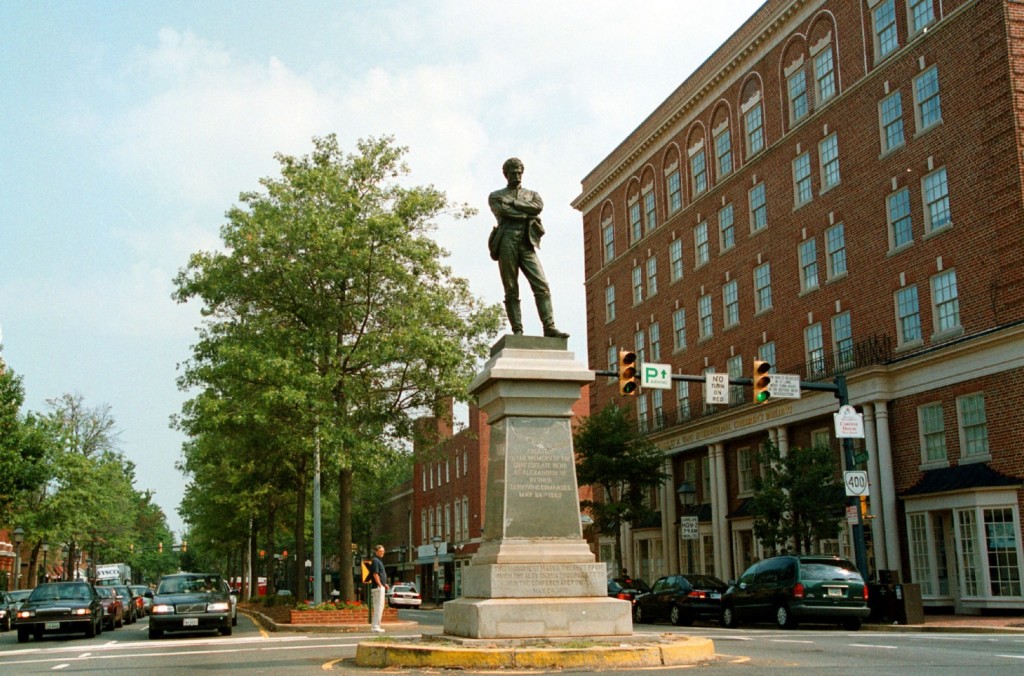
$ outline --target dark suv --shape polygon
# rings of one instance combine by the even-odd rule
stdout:
[[[846,629],[856,631],[869,614],[867,585],[853,563],[840,557],[824,555],[788,555],[765,559],[753,565],[745,571],[738,581],[732,581],[722,598],[721,621],[725,627],[735,627],[742,621],[774,620],[781,628],[793,628],[801,621],[824,623],[837,622]]]

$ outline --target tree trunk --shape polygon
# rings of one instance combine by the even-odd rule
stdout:
[[[249,530],[249,560],[251,563],[250,568],[247,572],[249,578],[246,601],[258,597],[258,592],[259,564],[260,560],[258,554],[258,536],[257,538],[259,524],[257,520],[251,518]]]
[[[339,472],[339,485],[338,541],[340,584],[340,595],[343,600],[350,601],[355,601],[355,589],[352,568],[353,559],[351,550],[352,538],[352,502],[353,470],[349,468],[342,468]]]

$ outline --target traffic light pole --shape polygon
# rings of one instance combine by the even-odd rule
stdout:
[[[855,507],[856,521],[852,525],[852,532],[856,567],[867,580],[868,568],[863,517],[856,497],[847,496],[845,502],[846,508]],[[839,400],[840,407],[849,405],[845,373],[834,376],[833,383],[809,382],[800,380],[800,390],[830,392]],[[852,438],[842,438],[842,446],[846,467],[851,470],[855,465]],[[671,380],[679,382],[691,382],[704,383],[707,378],[703,375],[698,376],[672,373]],[[729,377],[729,385],[754,386],[753,378],[735,378]],[[621,375],[618,371],[601,370],[594,373],[599,376],[616,377]]]

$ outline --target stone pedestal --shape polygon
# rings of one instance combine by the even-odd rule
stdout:
[[[463,597],[444,604],[444,634],[473,638],[497,638],[620,636],[633,634],[629,602],[607,597],[605,565],[596,561],[582,535],[570,419],[582,385],[592,382],[595,375],[566,351],[566,339],[505,336],[492,348],[491,357],[471,386],[491,426],[486,507],[483,542],[463,576]]]

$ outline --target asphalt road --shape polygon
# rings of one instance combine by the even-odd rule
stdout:
[[[79,635],[49,636],[19,645],[15,632],[0,633],[0,674],[84,673],[130,673],[191,674],[206,672],[258,674],[318,674],[329,673],[364,676],[378,671],[356,667],[353,662],[357,643],[373,638],[368,633],[264,633],[247,618],[241,615],[232,637],[222,637],[212,633],[170,634],[159,640],[148,639],[148,619],[89,640]],[[766,673],[863,674],[970,674],[983,672],[988,676],[1024,673],[1024,634],[893,633],[849,632],[839,629],[811,626],[788,632],[765,625],[730,630],[711,625],[686,628],[659,624],[639,627],[641,633],[702,635],[713,639],[719,659],[701,668],[727,674],[761,675]],[[421,626],[391,634],[411,638],[439,631],[442,618],[440,610],[401,611],[401,618],[421,622]],[[643,670],[623,670],[617,674],[665,672],[666,668]],[[430,672],[402,671],[411,676]]]

